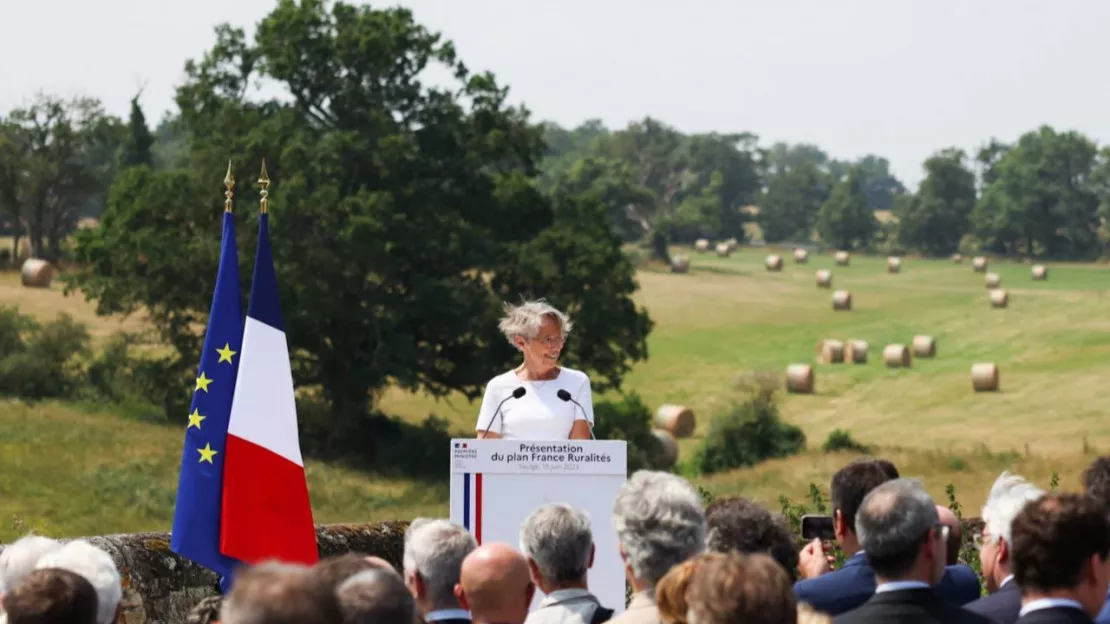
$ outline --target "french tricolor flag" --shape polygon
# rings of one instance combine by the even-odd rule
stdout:
[[[221,530],[221,551],[226,555],[251,564],[271,559],[292,563],[312,564],[318,560],[318,550],[303,461],[300,449],[293,383],[288,349],[280,307],[268,228],[268,214],[264,208],[260,218],[257,253],[241,351],[238,376],[229,419],[223,482]]]

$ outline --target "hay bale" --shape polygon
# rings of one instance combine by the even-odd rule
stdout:
[[[958,253],[954,253],[951,257],[952,262],[958,264],[962,263],[963,259],[962,255]]]
[[[814,390],[814,374],[812,366],[805,364],[792,364],[787,367],[786,376],[786,383],[787,391],[791,393],[802,394],[811,394]]]
[[[888,344],[883,351],[883,358],[885,365],[889,368],[910,367],[912,362],[909,349],[904,344]]]
[[[44,288],[49,288],[52,282],[53,276],[53,268],[46,260],[32,258],[26,260],[23,264],[21,270],[21,279],[23,287]]]
[[[719,243],[716,247],[716,254],[720,257],[729,257],[731,253],[731,249],[727,243]]]
[[[993,363],[976,363],[972,365],[971,372],[972,384],[974,391],[978,392],[999,390],[1000,383],[1000,379],[998,367]]]
[[[845,345],[845,362],[850,363],[861,364],[867,362],[868,348],[868,342],[861,340],[853,339],[847,341]]]
[[[839,363],[843,363],[845,358],[845,345],[842,341],[833,339],[825,339],[818,342],[815,349],[816,362],[820,364]]]
[[[887,258],[888,273],[899,273],[901,268],[902,262],[901,258],[892,256]]]
[[[804,249],[794,249],[793,256],[795,261],[799,264],[803,264],[807,263],[808,259],[808,252]]]
[[[819,288],[830,288],[832,283],[832,272],[826,269],[816,271],[816,283]]]
[[[765,266],[768,271],[781,271],[783,266],[783,262],[781,257],[777,255],[772,254],[765,257]]]
[[[1043,265],[1038,265],[1032,266],[1032,278],[1035,280],[1047,280],[1047,268]]]
[[[678,449],[677,442],[670,432],[660,429],[655,429],[651,432],[659,442],[659,454],[653,458],[656,468],[666,469],[672,467],[676,464],[678,457]]]
[[[936,356],[936,350],[935,340],[932,336],[919,335],[913,338],[912,344],[914,357],[921,358],[931,358]]]
[[[690,261],[688,257],[683,255],[676,255],[672,257],[671,264],[671,271],[675,273],[688,273],[690,268]]]
[[[729,247],[730,251],[736,251],[739,246],[739,241],[735,238],[728,238],[725,242]]]
[[[977,256],[973,258],[972,264],[974,272],[986,272],[988,262],[986,258],[982,256]]]
[[[991,289],[1000,287],[1001,281],[1001,277],[997,273],[989,272],[985,274],[985,283],[986,287]]]
[[[690,437],[696,428],[696,420],[694,412],[689,408],[681,405],[665,404],[659,407],[655,415],[655,427],[667,431],[677,438]]]
[[[838,266],[848,266],[850,263],[850,254],[845,251],[837,251],[835,255],[835,261]]]
[[[833,310],[838,311],[847,311],[851,310],[852,302],[852,296],[850,292],[842,290],[838,290],[833,293],[832,300]]]
[[[1008,305],[1008,292],[1002,289],[995,289],[990,292],[990,300],[992,308],[1006,308]]]
[[[708,252],[710,244],[707,239],[698,239],[695,243],[695,249],[699,252]]]

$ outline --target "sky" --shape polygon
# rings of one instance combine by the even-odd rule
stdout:
[[[1108,79],[1110,2],[1098,0],[617,0],[390,0],[377,6],[408,6],[418,21],[454,41],[461,58],[473,70],[491,70],[510,91],[510,100],[527,105],[534,117],[572,126],[594,117],[615,129],[650,115],[685,132],[753,132],[766,144],[778,141],[815,143],[835,158],[854,159],[870,153],[888,158],[896,175],[912,188],[922,178],[921,163],[938,149],[954,146],[972,152],[992,137],[1008,142],[1041,124],[1083,132],[1101,144],[1110,144],[1110,83]],[[224,22],[252,29],[275,5],[275,0],[95,0],[0,0],[0,113],[27,102],[38,91],[99,97],[111,113],[126,117],[131,97],[143,86],[142,104],[151,123],[174,108],[173,97],[187,59],[199,59],[214,41],[213,25]]]

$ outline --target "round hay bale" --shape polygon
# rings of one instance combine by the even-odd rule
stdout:
[[[1002,289],[996,289],[990,291],[990,300],[992,308],[1004,308],[1008,307],[1008,292]]]
[[[973,258],[972,264],[974,272],[986,272],[988,262],[986,258],[982,256],[977,256]]]
[[[49,288],[52,282],[53,276],[53,268],[49,263],[41,259],[29,258],[23,264],[21,270],[21,279],[23,287],[44,288]]]
[[[837,251],[835,255],[835,261],[838,266],[848,266],[850,263],[850,254],[845,251]]]
[[[786,376],[786,383],[787,391],[791,393],[802,394],[811,394],[814,390],[814,374],[812,366],[805,364],[792,364],[787,367]]]
[[[799,264],[803,264],[807,263],[808,259],[808,252],[804,249],[794,249],[793,256],[795,261]]]
[[[954,253],[951,257],[952,262],[958,264],[962,263],[963,259],[962,255],[958,253]]]
[[[657,468],[666,469],[674,466],[678,458],[678,448],[677,441],[668,431],[660,429],[654,429],[652,433],[659,443],[659,454],[654,458],[654,462]]]
[[[899,273],[901,268],[902,262],[901,258],[892,256],[887,258],[888,273]]]
[[[672,257],[671,264],[671,271],[675,273],[688,273],[690,268],[690,261],[688,257],[683,255],[676,255]]]
[[[838,363],[843,363],[845,358],[845,345],[842,341],[833,339],[826,339],[819,341],[815,349],[816,361],[821,364]]]
[[[783,262],[781,257],[777,255],[772,254],[765,257],[765,266],[768,271],[781,271],[783,266]]]
[[[710,244],[707,239],[698,239],[695,243],[695,249],[699,252],[706,252],[709,250]]]
[[[1032,278],[1035,280],[1047,280],[1047,268],[1043,265],[1038,265],[1032,266]]]
[[[991,289],[1000,287],[1001,281],[1001,277],[997,273],[989,272],[985,274],[985,283],[986,287]]]
[[[716,247],[716,254],[720,257],[729,257],[731,253],[731,249],[727,243],[719,243]]]
[[[998,367],[993,363],[976,363],[972,365],[971,372],[972,384],[974,391],[978,392],[999,390],[1000,382],[1000,377]]]
[[[852,296],[850,292],[842,290],[838,290],[833,293],[832,300],[833,310],[838,311],[847,311],[851,310],[852,304]]]
[[[912,362],[909,349],[904,344],[888,344],[883,351],[883,358],[885,365],[889,368],[910,367]]]
[[[729,247],[730,251],[736,251],[739,247],[739,241],[735,238],[728,238],[725,242]]]
[[[868,343],[862,340],[855,339],[846,341],[845,348],[845,362],[859,364],[866,363],[868,352]]]
[[[935,340],[932,336],[918,335],[913,338],[912,347],[913,345],[913,356],[919,358],[931,358],[936,356],[936,347]]]
[[[655,415],[655,424],[656,428],[667,431],[677,438],[684,438],[692,435],[696,426],[695,413],[689,408],[681,405],[665,404],[659,407]]]
[[[816,272],[816,283],[819,288],[830,288],[832,284],[832,272],[826,269],[821,269]]]

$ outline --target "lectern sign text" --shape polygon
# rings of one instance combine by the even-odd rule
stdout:
[[[453,443],[452,474],[469,473],[529,474],[550,472],[562,474],[603,475],[627,475],[627,447],[621,440],[614,444],[592,441],[570,442],[554,442],[503,440],[460,441],[456,439]]]

